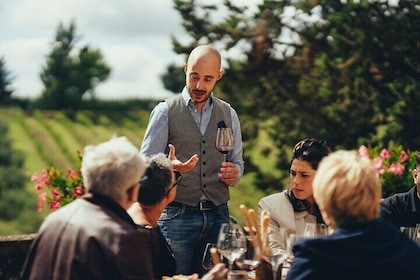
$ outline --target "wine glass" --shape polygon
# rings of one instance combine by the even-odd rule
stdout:
[[[328,228],[325,224],[321,223],[306,223],[303,234],[303,237],[310,238],[326,235],[328,234]]]
[[[279,253],[281,254],[271,255],[265,255],[263,256],[266,261],[270,263],[272,270],[273,276],[273,280],[275,280],[279,277],[277,277],[280,266],[282,266],[288,257],[287,253]]]
[[[210,250],[212,248],[217,248],[216,244],[208,243],[207,243],[205,248],[202,260],[202,267],[207,271],[213,268],[215,264],[212,256]]]
[[[225,162],[226,160],[226,154],[231,151],[233,150],[234,146],[233,140],[233,136],[231,128],[218,128],[217,132],[216,141],[216,149],[223,154],[224,160]]]
[[[222,256],[228,260],[229,264],[229,271],[232,271],[233,265],[236,259],[240,258],[247,250],[245,233],[238,226],[234,224],[225,223],[221,225],[218,237],[217,247]]]

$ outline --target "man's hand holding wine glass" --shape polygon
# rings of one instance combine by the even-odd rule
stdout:
[[[231,128],[219,127],[217,131],[216,144],[216,149],[223,154],[224,158],[223,163],[222,161],[222,166],[218,175],[220,180],[226,184],[230,186],[234,185],[238,180],[238,170],[235,164],[227,161],[227,154],[233,150],[234,146],[233,137]]]
[[[236,165],[231,162],[223,162],[219,173],[218,174],[220,180],[230,186],[235,185],[238,180],[238,173],[239,173],[237,168]]]

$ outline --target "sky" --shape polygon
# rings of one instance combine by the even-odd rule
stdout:
[[[162,99],[173,94],[165,90],[159,76],[166,72],[166,67],[172,63],[182,66],[186,58],[177,55],[173,52],[170,40],[171,35],[175,35],[178,39],[189,38],[181,25],[181,18],[179,14],[173,7],[172,0],[13,0],[0,0],[0,57],[4,58],[7,69],[13,77],[12,86],[14,90],[13,97],[37,98],[41,93],[43,86],[39,76],[46,61],[46,56],[50,53],[52,44],[59,24],[62,23],[67,27],[73,19],[76,25],[76,35],[80,36],[78,46],[88,45],[92,48],[98,48],[104,56],[106,62],[112,69],[110,77],[96,88],[96,96],[101,99],[150,98]]]

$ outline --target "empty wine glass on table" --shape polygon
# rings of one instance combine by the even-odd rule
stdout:
[[[229,263],[229,271],[232,271],[233,265],[235,260],[243,256],[247,251],[245,234],[237,225],[233,224],[226,223],[221,225],[218,237],[217,247],[221,255],[227,259]]]
[[[217,132],[216,141],[216,149],[223,154],[224,160],[225,162],[226,160],[226,154],[232,151],[234,147],[233,136],[231,128],[218,128]]]
[[[202,259],[202,267],[207,271],[213,268],[215,264],[210,249],[213,248],[217,248],[216,244],[208,243],[207,244],[204,251]]]
[[[321,223],[306,223],[303,234],[303,237],[310,238],[326,235],[328,234],[328,228],[325,224]]]
[[[278,275],[279,268],[282,267],[283,264],[286,260],[288,256],[286,253],[279,253],[281,254],[271,255],[265,255],[263,256],[266,261],[271,265],[273,277],[272,279],[275,280],[279,278]]]

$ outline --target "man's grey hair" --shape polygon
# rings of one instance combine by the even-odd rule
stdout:
[[[97,145],[90,145],[85,147],[82,162],[81,170],[85,187],[88,192],[97,193],[108,197],[116,201],[122,200],[126,195],[127,190],[139,181],[143,175],[147,166],[145,159],[141,155],[138,148],[133,145],[126,137],[115,137],[110,140]]]

